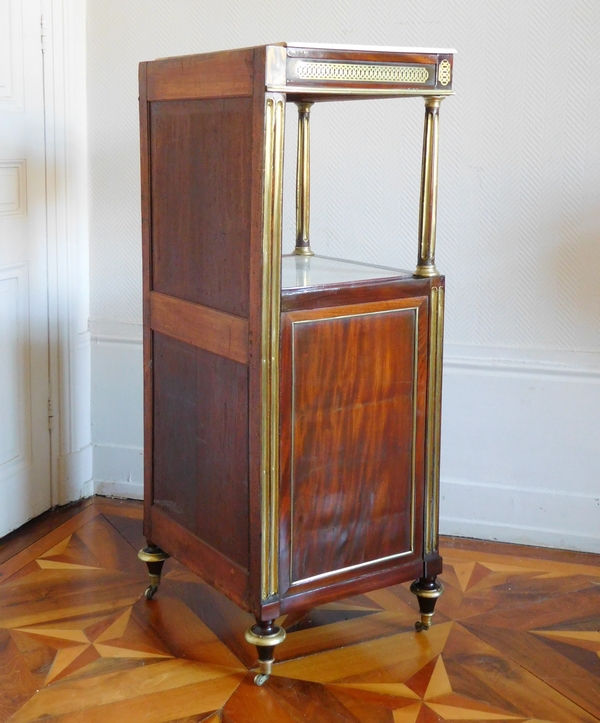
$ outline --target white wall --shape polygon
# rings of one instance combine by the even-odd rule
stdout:
[[[448,303],[442,470],[442,532],[600,551],[600,415],[600,95],[592,91],[600,75],[600,4],[595,0],[517,0],[483,3],[478,0],[383,0],[234,2],[230,0],[88,0],[88,73],[91,164],[91,329],[92,333],[94,477],[100,490],[141,495],[141,265],[137,98],[137,62],[157,57],[261,44],[281,40],[456,47],[455,96],[442,103],[438,253],[438,266],[447,275]],[[422,103],[415,99],[317,106],[313,113],[313,154],[312,239],[316,252],[412,269],[415,262]],[[286,248],[293,247],[293,218],[286,208]],[[294,163],[287,162],[286,179],[293,183]]]

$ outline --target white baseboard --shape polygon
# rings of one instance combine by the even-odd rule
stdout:
[[[94,446],[94,493],[107,496],[124,497],[134,499],[143,499],[143,447],[128,447],[115,445],[103,444]]]
[[[586,494],[485,484],[469,481],[444,478],[441,484],[441,506],[440,533],[446,535],[469,537],[538,546],[600,553],[600,493]]]
[[[143,500],[143,486],[135,483],[108,481],[103,481],[99,480],[95,482],[95,494],[106,497],[112,497],[124,499]]]
[[[142,407],[143,385],[141,326],[114,322],[95,322],[91,324],[92,344],[92,423],[94,452],[93,469],[94,491],[98,494],[136,499],[143,499],[143,430]]]
[[[444,379],[441,478],[441,531],[448,534],[594,552],[600,551],[600,355],[588,353],[500,350],[448,346],[446,355]]]
[[[441,530],[443,534],[595,552],[600,550],[600,355],[589,353],[510,350],[447,345],[445,357],[441,478]],[[137,498],[143,497],[143,476],[141,426],[142,370],[141,325],[96,322],[92,324],[93,416],[95,433],[93,474],[96,493]]]

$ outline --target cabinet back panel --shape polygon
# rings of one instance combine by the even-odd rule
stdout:
[[[244,568],[248,568],[248,374],[246,366],[156,332],[154,336],[154,459],[153,502],[167,515],[217,551]]]
[[[156,291],[247,318],[249,311],[249,260],[251,216],[253,98],[236,98],[156,102],[150,104],[152,215],[152,288]]]
[[[420,457],[417,453],[417,397],[425,392],[417,378],[420,334],[418,308],[405,301],[406,308],[361,313],[359,307],[348,307],[346,312],[340,309],[293,313],[290,333],[292,378],[291,383],[291,444],[289,480],[291,583],[312,577],[394,556],[410,556],[415,553],[417,475],[420,479]]]

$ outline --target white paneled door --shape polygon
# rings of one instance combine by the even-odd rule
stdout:
[[[41,0],[0,0],[0,537],[52,506],[49,425],[48,321],[43,60],[41,33]]]

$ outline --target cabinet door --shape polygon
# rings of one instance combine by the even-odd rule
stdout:
[[[281,457],[281,590],[297,596],[325,586],[329,587],[413,563],[422,556],[422,494],[424,474],[424,414],[426,397],[427,321],[427,299],[421,297],[285,313],[282,322]]]

